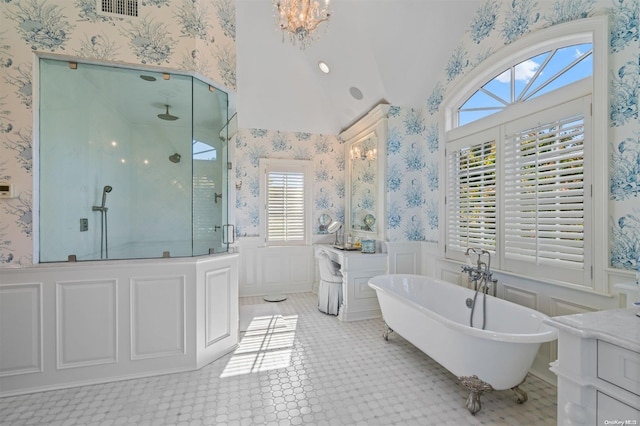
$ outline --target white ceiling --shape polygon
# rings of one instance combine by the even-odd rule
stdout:
[[[329,134],[337,134],[382,101],[402,107],[420,107],[425,103],[454,50],[460,42],[481,0],[331,0],[333,14],[329,22],[320,27],[320,39],[304,51],[291,44],[286,35],[284,44],[275,19],[272,0],[236,0],[237,81],[238,127]],[[359,88],[364,96],[362,100],[353,99],[348,90],[353,86]],[[325,61],[332,69],[328,75],[320,72],[317,65],[320,60]]]

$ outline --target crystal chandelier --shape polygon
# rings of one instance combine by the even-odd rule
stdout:
[[[321,23],[329,20],[331,14],[329,8],[329,0],[324,0],[324,4],[321,8],[319,1],[315,0],[274,0],[274,4],[277,9],[277,19],[282,32],[284,42],[284,33],[288,32],[292,44],[297,45],[303,50],[307,48],[311,43],[317,39],[317,33],[314,32]]]

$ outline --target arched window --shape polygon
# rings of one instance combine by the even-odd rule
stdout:
[[[493,254],[492,266],[504,272],[551,282],[596,288],[593,268],[596,252],[593,222],[607,222],[594,206],[606,199],[594,200],[593,184],[606,191],[606,150],[594,143],[597,138],[606,139],[606,94],[606,20],[591,18],[538,31],[527,38],[513,43],[481,64],[454,89],[445,105],[446,148],[445,257],[463,261],[468,248],[486,249]]]
[[[593,43],[584,43],[574,45],[559,47],[536,55],[509,67],[483,85],[458,108],[458,122],[460,126],[503,110],[514,103],[523,102],[593,75]]]

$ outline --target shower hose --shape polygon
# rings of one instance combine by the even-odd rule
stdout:
[[[476,287],[475,293],[471,309],[470,320],[470,327],[474,328],[473,327],[473,321],[476,302],[479,290],[482,288],[482,284],[486,286],[486,278],[483,277]],[[483,302],[482,329],[484,330],[486,326],[486,287],[483,293]]]

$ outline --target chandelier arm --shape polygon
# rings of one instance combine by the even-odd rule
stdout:
[[[317,0],[274,0],[274,4],[277,14],[278,25],[283,33],[283,39],[285,31],[289,33],[289,37],[293,45],[299,44],[299,47],[304,50],[310,43],[318,38],[316,30],[321,23],[328,22],[331,15],[328,0],[322,8]]]

